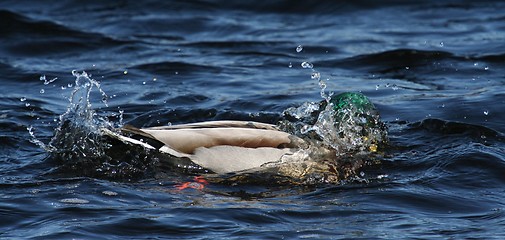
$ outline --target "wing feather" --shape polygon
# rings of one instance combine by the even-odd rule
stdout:
[[[250,148],[267,147],[277,148],[282,145],[287,145],[291,143],[291,135],[282,131],[262,129],[240,128],[235,128],[227,127],[225,128],[199,128],[179,129],[165,130],[141,129],[146,133],[152,136],[157,140],[165,144],[178,151],[185,153],[192,153],[197,147],[209,147],[223,145],[246,147]]]

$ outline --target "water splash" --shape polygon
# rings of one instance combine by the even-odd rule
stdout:
[[[330,97],[330,101],[319,115],[318,119],[310,130],[315,132],[322,138],[323,142],[335,149],[340,153],[342,153],[354,150],[375,152],[379,146],[385,144],[387,140],[387,133],[385,125],[380,119],[379,113],[371,101],[367,97],[360,93],[356,93],[347,92]]]
[[[284,128],[302,137],[320,141],[324,144],[336,150],[337,155],[345,154],[351,151],[356,151],[375,152],[387,142],[387,133],[385,124],[380,120],[380,116],[375,107],[367,97],[360,93],[347,92],[336,95],[329,95],[328,98],[318,103],[305,103],[298,107],[293,107],[284,111],[284,116],[292,121]]]
[[[85,72],[79,73],[76,71],[72,71],[76,83],[67,85],[74,87],[69,98],[69,103],[66,112],[59,116],[58,125],[51,140],[46,144],[36,138],[32,127],[28,127],[28,131],[32,138],[32,142],[43,148],[50,154],[52,159],[58,160],[61,164],[58,169],[66,173],[96,177],[101,177],[125,180],[143,176],[149,168],[150,164],[155,162],[149,160],[144,152],[137,149],[125,149],[117,148],[122,145],[110,140],[108,136],[103,134],[104,129],[109,129],[114,132],[114,126],[118,126],[122,125],[123,117],[123,110],[119,110],[119,124],[109,121],[106,117],[98,115],[92,107],[92,103],[95,95],[92,96],[93,89],[97,89],[101,97],[101,103],[108,107],[107,100],[108,97],[100,87],[100,83],[93,79]]]
[[[45,149],[51,153],[64,155],[69,154],[73,156],[65,156],[71,159],[77,159],[89,157],[100,157],[104,155],[104,148],[107,148],[100,141],[101,136],[100,132],[100,128],[110,128],[113,124],[104,118],[98,117],[92,107],[90,95],[94,87],[98,89],[102,96],[102,101],[107,107],[107,96],[104,91],[100,88],[100,84],[95,80],[89,77],[86,72],[79,73],[76,71],[72,71],[75,81],[74,87],[69,98],[69,103],[66,112],[59,116],[59,125],[55,130],[55,134]]]
[[[376,152],[378,148],[386,144],[387,140],[387,132],[385,124],[381,121],[379,113],[370,100],[362,94],[349,92],[336,95],[332,92],[326,93],[327,83],[325,83],[331,79],[321,80],[321,73],[315,69],[312,63],[306,61],[301,63],[302,68],[311,69],[311,79],[318,81],[320,89],[320,95],[323,100],[318,103],[305,103],[298,107],[293,107],[284,111],[284,116],[291,122],[280,124],[284,129],[302,137],[319,140],[324,144],[336,150],[337,155],[348,153],[350,151],[359,151]]]

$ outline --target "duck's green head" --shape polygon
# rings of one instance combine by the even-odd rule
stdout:
[[[360,93],[352,92],[345,92],[331,97],[330,103],[332,104],[333,110],[337,112],[341,112],[347,110],[354,110],[354,112],[361,114],[361,113],[374,112],[376,111],[376,109],[372,102],[364,95]]]
[[[342,138],[347,137],[361,138],[364,144],[370,146],[368,148],[372,151],[376,151],[377,146],[386,140],[386,128],[384,124],[380,119],[379,113],[374,105],[366,96],[361,93],[351,92],[345,92],[332,96],[329,102],[331,108],[333,112],[333,116],[335,123],[339,130]]]

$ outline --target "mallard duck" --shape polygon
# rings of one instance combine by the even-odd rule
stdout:
[[[167,156],[167,161],[180,167],[191,167],[221,175],[232,173],[256,172],[268,169],[280,175],[295,178],[302,178],[314,173],[323,174],[327,181],[336,181],[341,178],[338,168],[337,151],[320,139],[303,138],[282,129],[278,125],[248,121],[210,121],[204,122],[158,127],[138,128],[127,125],[117,131],[102,129],[103,133],[131,146],[140,146],[145,149],[155,151]],[[345,93],[334,96],[329,102],[325,101],[320,105],[322,109],[335,111],[334,117],[338,117],[342,121],[347,117],[354,116],[366,119],[362,123],[362,133],[368,128],[384,127],[377,122],[377,116],[368,116],[376,113],[375,107],[364,95],[357,93]],[[348,110],[352,110],[351,116]]]

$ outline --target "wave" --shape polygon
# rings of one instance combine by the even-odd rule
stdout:
[[[434,134],[451,135],[458,135],[470,137],[474,139],[494,139],[500,141],[505,141],[505,136],[501,133],[489,128],[484,126],[466,123],[458,122],[454,122],[437,119],[426,119],[422,121],[410,124],[411,130],[425,130],[429,132]]]
[[[496,187],[505,183],[505,179],[502,174],[505,169],[505,154],[503,150],[505,145],[505,138],[503,134],[487,127],[479,125],[430,118],[415,123],[403,123],[405,127],[401,130],[390,134],[392,140],[390,146],[387,150],[387,156],[381,164],[364,170],[368,172],[384,172],[390,175],[391,184],[410,184],[426,186],[442,185],[446,188],[455,188]]]
[[[468,66],[472,67],[475,61],[481,61],[491,63],[502,63],[505,59],[505,54],[500,53],[496,54],[490,54],[478,56],[462,55],[446,51],[432,50],[410,49],[395,49],[376,53],[354,56],[347,58],[317,62],[318,67],[337,67],[347,69],[353,69],[383,74],[407,70],[411,69],[428,68],[432,67],[436,63],[440,64],[445,62],[448,64],[452,63],[471,62]]]
[[[54,22],[46,20],[39,20],[6,10],[0,10],[0,17],[2,20],[0,24],[0,31],[3,35],[3,42],[2,46],[6,52],[10,54],[26,56],[47,55],[53,55],[56,53],[63,53],[68,54],[72,52],[78,52],[94,50],[98,48],[108,48],[121,45],[127,43],[126,41],[114,39],[98,33],[76,30]]]
[[[190,63],[181,62],[165,61],[160,62],[142,64],[130,67],[132,69],[136,69],[144,71],[155,74],[165,74],[172,75],[177,72],[178,73],[191,73],[206,72],[217,73],[222,71],[222,68],[206,65],[202,65]]]
[[[287,44],[292,44],[291,42],[281,41],[201,41],[199,42],[195,42],[183,44],[183,46],[199,47],[207,49],[208,48],[221,48],[232,49],[236,48],[245,49],[250,49],[254,47],[270,47],[277,46],[281,45],[284,46]]]
[[[343,59],[323,61],[317,63],[318,66],[331,67],[336,67],[348,69],[354,69],[365,70],[371,72],[385,73],[400,70],[404,70],[412,67],[429,65],[435,61],[438,61],[455,58],[453,54],[449,52],[411,49],[396,49],[377,53],[361,55]]]
[[[492,54],[475,57],[474,57],[471,59],[478,60],[479,60],[487,62],[499,64],[503,64],[505,61],[505,53],[500,53],[502,54]]]

